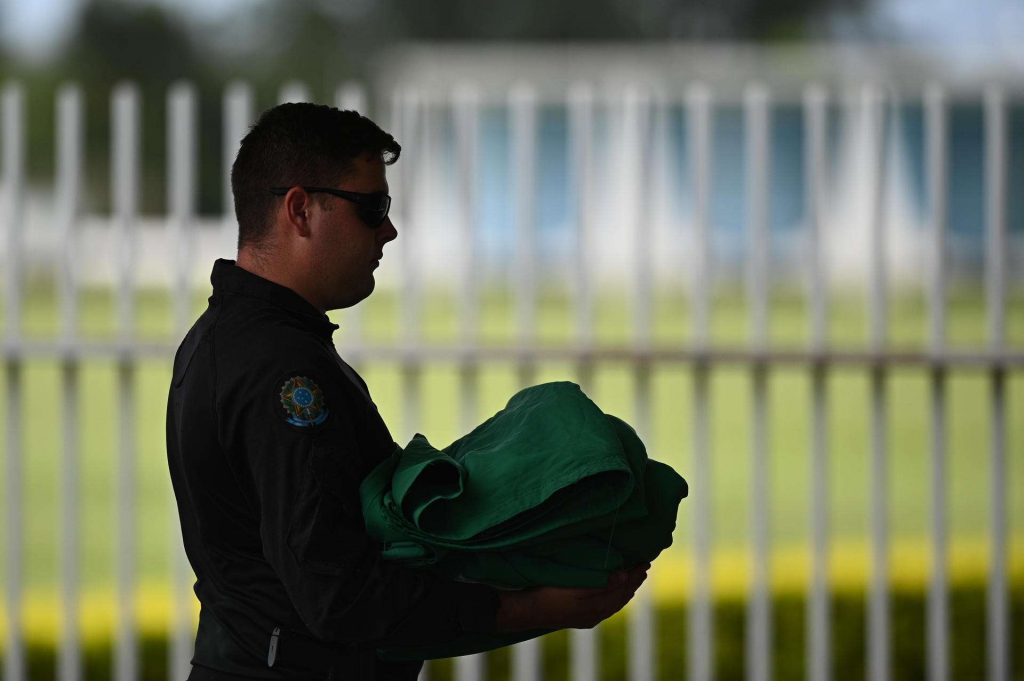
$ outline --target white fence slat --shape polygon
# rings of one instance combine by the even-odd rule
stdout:
[[[985,180],[986,224],[985,277],[989,348],[1002,351],[1005,342],[1006,267],[1007,229],[1006,201],[1007,197],[1007,154],[1008,148],[1006,97],[1000,88],[989,87],[984,94],[986,161]]]
[[[456,189],[460,209],[458,217],[459,241],[463,250],[460,271],[460,290],[459,343],[464,346],[476,346],[479,335],[479,269],[477,265],[477,195],[476,184],[478,171],[480,95],[474,85],[467,83],[459,86],[452,92],[452,115],[455,135]],[[460,364],[459,383],[461,432],[468,433],[477,425],[479,397],[479,375],[477,362],[464,362]],[[455,662],[455,676],[458,681],[484,681],[486,654],[459,656]]]
[[[629,88],[626,96],[627,114],[624,120],[627,134],[633,137],[630,166],[633,170],[633,209],[629,212],[637,219],[633,229],[636,284],[634,294],[633,345],[639,352],[650,347],[652,334],[654,295],[653,269],[654,217],[651,207],[654,203],[653,169],[658,167],[664,151],[655,142],[659,132],[658,126],[664,124],[664,105],[639,88]],[[649,585],[638,591],[631,607],[630,630],[630,681],[652,681],[654,677],[655,647],[656,636],[651,589]],[[634,365],[634,400],[637,432],[648,441],[653,431],[651,423],[651,367],[642,361]]]
[[[945,343],[946,313],[945,305],[946,285],[946,259],[947,183],[947,129],[946,94],[940,86],[933,84],[926,88],[924,97],[926,122],[926,145],[925,150],[928,212],[930,224],[930,241],[929,278],[927,291],[929,319],[929,348],[934,352],[943,351]]]
[[[575,344],[582,351],[589,349],[593,342],[593,299],[589,243],[593,217],[591,204],[593,196],[593,126],[594,96],[591,84],[576,81],[568,90],[568,116],[572,187],[574,198],[573,206],[575,249],[574,268]],[[571,681],[597,681],[599,672],[598,657],[598,637],[596,629],[573,629],[569,635]],[[585,392],[593,387],[593,363],[581,358],[576,365],[577,380]]]
[[[630,87],[625,91],[623,126],[629,158],[626,162],[626,169],[632,177],[632,209],[630,213],[636,221],[633,226],[634,264],[635,284],[633,294],[633,346],[638,349],[650,347],[652,294],[653,286],[651,267],[653,241],[650,187],[650,169],[654,165],[653,130],[651,125],[652,103],[649,93],[636,87]],[[630,605],[629,632],[629,677],[631,681],[651,681],[654,676],[654,613],[649,588],[641,588]],[[639,363],[634,366],[633,378],[634,390],[633,400],[636,411],[636,428],[642,439],[650,436],[650,365]]]
[[[480,654],[466,655],[458,657],[454,659],[454,674],[457,681],[484,681],[486,669],[485,665],[486,659],[485,653]]]
[[[828,455],[828,401],[827,370],[821,365],[816,365],[811,372],[811,519],[812,561],[810,591],[807,604],[806,673],[809,681],[825,681],[831,677],[831,597],[829,571],[830,497]]]
[[[829,572],[829,493],[827,424],[827,370],[823,364],[814,364],[811,370],[811,482],[810,532],[812,547],[812,559],[809,595],[807,602],[806,668],[809,681],[826,681],[831,678],[831,638]],[[809,85],[804,94],[805,144],[805,175],[807,208],[810,318],[810,347],[814,350],[824,350],[827,334],[827,304],[822,225],[824,184],[827,96],[823,88],[817,85]]]
[[[886,382],[883,368],[875,368],[870,373],[871,465],[870,469],[871,533],[871,569],[869,587],[867,624],[868,654],[867,681],[888,681],[890,674],[889,567],[888,503],[887,499],[888,481],[887,465],[888,459],[888,427]]]
[[[61,335],[67,352],[62,367],[62,427],[61,488],[60,502],[61,506],[61,629],[57,675],[59,681],[77,681],[82,677],[79,626],[79,550],[78,427],[79,413],[78,390],[78,363],[72,354],[77,334],[77,242],[75,225],[79,209],[82,160],[82,99],[80,90],[75,85],[65,85],[58,91],[56,108],[57,120],[57,175],[56,179],[57,209],[57,226],[62,245],[62,270],[60,274]]]
[[[808,277],[810,308],[810,344],[813,349],[822,350],[826,347],[828,332],[828,284],[825,256],[827,252],[824,238],[825,188],[828,97],[824,88],[817,84],[810,84],[804,94],[805,140],[805,171],[808,236]]]
[[[746,138],[747,214],[748,245],[747,294],[750,310],[750,339],[755,348],[766,346],[768,338],[769,272],[770,242],[769,225],[769,174],[771,162],[770,132],[771,128],[770,94],[763,84],[751,84],[744,93],[744,105]]]
[[[6,638],[4,648],[4,679],[8,681],[22,681],[26,674],[22,616],[24,543],[23,536],[22,404],[21,357],[15,353],[21,349],[21,309],[23,290],[21,271],[22,234],[24,219],[24,174],[25,148],[24,93],[19,83],[7,83],[0,92],[0,109],[3,147],[2,168],[6,210],[3,227],[6,231],[5,288],[4,324],[8,354],[5,365],[6,419],[5,517],[6,523],[5,572]]]
[[[117,375],[119,419],[116,511],[117,515],[116,524],[118,530],[116,567],[117,573],[117,616],[115,630],[115,646],[114,681],[134,681],[139,675],[137,624],[135,613],[135,599],[137,550],[135,512],[137,505],[135,450],[136,394],[134,382],[135,370],[134,362],[129,358],[124,358],[119,362]]]
[[[593,162],[594,158],[593,139],[594,95],[591,84],[577,81],[570,86],[568,98],[572,188],[574,198],[573,207],[575,248],[574,269],[574,306],[576,310],[575,333],[577,347],[588,349],[593,342],[593,295],[591,278],[592,264],[590,260],[590,234],[593,222],[593,209],[594,183]]]
[[[453,91],[452,112],[455,131],[455,150],[458,202],[460,209],[458,218],[459,242],[463,250],[460,266],[459,307],[459,343],[466,347],[476,346],[479,335],[479,269],[477,265],[477,196],[476,183],[478,170],[479,138],[479,94],[473,85],[465,84]],[[463,431],[468,432],[475,425],[477,406],[479,397],[477,367],[475,363],[462,362],[460,378],[460,412]]]
[[[598,676],[598,644],[596,629],[574,629],[569,632],[570,660],[570,681],[594,681]]]
[[[135,681],[139,672],[135,610],[136,559],[135,412],[134,360],[125,353],[118,361],[118,414],[119,424],[116,505],[117,550],[116,567],[117,609],[114,670],[115,681]],[[120,247],[117,300],[119,340],[122,347],[128,347],[134,337],[135,252],[134,245],[135,222],[138,214],[138,178],[140,174],[140,100],[137,88],[132,84],[125,83],[115,88],[112,98],[112,153],[113,211],[115,218],[115,231]]]
[[[197,135],[196,128],[197,105],[195,88],[187,83],[177,83],[169,90],[167,98],[168,190],[170,252],[174,253],[173,300],[173,310],[176,334],[183,335],[192,323],[192,279],[190,269],[192,259],[191,244],[194,239],[190,233],[195,216]]]
[[[879,365],[870,371],[870,421],[872,454],[870,470],[871,528],[871,575],[869,587],[867,627],[868,653],[867,678],[872,681],[887,681],[890,675],[889,564],[887,444],[888,426],[886,387],[887,379],[885,368]],[[888,316],[884,192],[887,174],[885,149],[886,131],[885,105],[882,93],[872,86],[864,86],[860,93],[859,114],[866,129],[871,151],[868,182],[872,189],[869,232],[872,257],[872,274],[868,301],[869,313],[869,347],[875,351],[881,351],[887,343]]]
[[[1008,529],[1007,524],[1006,416],[1005,374],[1002,369],[990,371],[991,449],[991,507],[990,546],[987,621],[987,666],[989,681],[1008,681],[1010,672],[1007,566]],[[991,85],[984,95],[985,116],[986,168],[986,257],[985,262],[986,304],[988,319],[988,344],[990,349],[997,352],[1003,349],[1005,342],[1005,286],[1007,133],[1005,96],[1001,89]]]
[[[693,527],[693,585],[689,615],[689,678],[693,681],[710,681],[713,677],[713,629],[710,586],[712,538],[711,472],[709,422],[709,366],[700,360],[693,367],[693,478],[691,488]],[[710,247],[711,145],[713,125],[711,93],[705,85],[697,82],[689,87],[686,96],[688,144],[693,197],[694,257],[691,262],[693,273],[691,293],[692,345],[699,351],[706,350],[709,343],[710,309]]]
[[[508,102],[511,119],[511,167],[514,229],[516,234],[514,277],[517,329],[517,340],[520,347],[527,347],[535,342],[537,291],[535,260],[536,247],[534,190],[535,186],[537,97],[531,86],[521,83],[511,89]],[[542,678],[540,639],[533,639],[513,645],[512,672],[515,681],[537,681]],[[526,387],[533,382],[535,368],[531,362],[520,360],[517,365],[519,387]]]
[[[61,383],[62,391],[61,521],[61,626],[57,676],[60,681],[77,681],[82,678],[79,596],[79,491],[78,487],[79,457],[78,437],[79,433],[78,364],[74,359],[67,359],[62,365]]]
[[[78,321],[77,278],[79,255],[77,248],[76,224],[81,202],[81,186],[83,155],[83,108],[81,90],[75,85],[63,85],[57,94],[57,131],[56,222],[62,248],[62,266],[59,275],[59,282],[61,313],[61,333],[70,350],[74,347]]]
[[[991,547],[990,557],[987,614],[987,655],[988,677],[991,681],[1006,681],[1010,678],[1011,662],[1010,631],[1007,574],[1009,531],[1007,519],[1007,456],[1006,389],[1005,372],[998,370],[993,372],[990,381],[991,490],[992,495],[990,537]]]
[[[628,657],[630,681],[651,681],[655,678],[657,657],[654,606],[651,583],[649,579],[638,591],[629,607]],[[649,446],[652,430],[651,401],[651,366],[645,362],[635,365],[634,378],[634,396],[636,431]]]
[[[945,681],[949,675],[949,662],[946,494],[946,380],[944,368],[931,371],[931,460],[932,502],[931,506],[932,564],[927,610],[928,652],[927,668],[929,681]],[[946,284],[945,251],[947,172],[947,149],[946,96],[938,85],[930,85],[925,92],[927,180],[931,235],[931,262],[928,294],[930,329],[929,348],[935,352],[942,352],[945,344],[945,288]]]
[[[629,158],[623,166],[632,176],[622,177],[622,184],[633,182],[631,197],[633,204],[629,212],[633,219],[634,268],[635,284],[633,294],[633,345],[639,350],[649,347],[651,342],[653,280],[652,276],[653,244],[652,185],[650,181],[651,169],[655,162],[654,135],[651,118],[653,106],[649,93],[635,86],[626,89],[624,98],[625,112],[623,123]],[[629,629],[629,677],[631,681],[652,681],[654,677],[655,649],[655,623],[650,588],[641,587],[630,606]],[[636,428],[642,438],[649,438],[651,431],[651,411],[650,406],[651,370],[648,363],[634,363],[634,397]]]
[[[625,223],[632,231],[634,288],[632,298],[633,346],[640,350],[649,348],[651,343],[653,276],[652,264],[654,240],[653,217],[651,208],[653,204],[651,170],[656,161],[651,118],[654,104],[649,93],[636,86],[629,86],[623,94],[623,136],[627,157],[622,165],[622,175],[616,183],[628,188],[631,204],[628,211],[631,221]]]
[[[537,111],[537,94],[529,84],[519,83],[510,90],[508,102],[510,116],[511,136],[510,175],[512,179],[513,217],[515,237],[514,284],[518,342],[521,347],[527,347],[535,343],[538,286],[536,281],[537,271],[535,260],[537,252],[535,214],[535,206]],[[520,361],[517,366],[519,385],[526,386],[533,382],[534,368],[528,361]]]
[[[931,437],[932,463],[931,479],[932,493],[931,515],[932,553],[931,559],[932,567],[929,589],[927,616],[928,620],[928,678],[932,681],[944,681],[949,678],[949,619],[947,554],[948,546],[946,510],[947,464],[946,429],[946,382],[943,369],[932,370],[931,397],[932,432]]]
[[[511,668],[513,681],[540,681],[543,677],[541,661],[541,654],[540,639],[531,639],[516,644],[512,646]]]
[[[306,83],[299,80],[292,80],[283,84],[280,89],[278,95],[278,104],[289,103],[300,103],[312,101],[310,89]]]
[[[692,585],[690,600],[688,639],[689,651],[688,678],[697,681],[711,681],[714,677],[714,666],[713,613],[711,599],[711,554],[713,547],[711,486],[713,482],[711,472],[709,393],[709,365],[699,361],[693,368],[693,475],[690,487],[693,506],[693,562]]]
[[[2,113],[2,132],[3,146],[2,167],[6,209],[5,222],[6,251],[4,284],[5,292],[4,325],[8,343],[15,347],[20,342],[22,319],[22,270],[21,254],[22,250],[25,202],[25,154],[26,136],[24,112],[25,104],[24,91],[19,83],[7,83],[0,94],[0,109]]]
[[[192,306],[193,298],[191,270],[193,236],[192,227],[195,216],[197,131],[196,121],[197,113],[196,91],[190,83],[176,83],[167,93],[168,196],[170,252],[174,253],[172,282],[175,337],[183,337],[192,322]],[[172,488],[167,486],[170,524],[171,579],[172,607],[170,622],[170,643],[167,662],[170,679],[183,679],[188,676],[193,650],[194,625],[192,583],[194,578],[185,554]]]
[[[479,270],[477,263],[479,250],[478,246],[477,183],[479,170],[480,94],[472,84],[464,84],[453,92],[452,109],[455,132],[456,190],[460,209],[457,221],[459,228],[459,241],[462,251],[460,266],[460,342],[469,345],[476,345],[479,333]]]
[[[772,616],[771,592],[770,497],[769,489],[770,475],[768,444],[768,378],[767,367],[762,363],[752,368],[752,401],[753,405],[751,439],[751,507],[750,511],[753,558],[751,568],[751,589],[747,606],[748,633],[746,638],[747,676],[748,681],[767,681],[771,674]]]
[[[696,83],[690,87],[686,95],[688,144],[692,190],[694,238],[694,253],[691,261],[692,275],[691,307],[692,345],[698,349],[705,349],[709,342],[710,316],[710,285],[711,275],[710,220],[712,163],[713,109],[711,92],[703,83]]]
[[[233,81],[226,87],[222,102],[222,133],[223,137],[222,156],[222,210],[223,220],[220,242],[225,257],[234,257],[237,241],[237,225],[234,212],[233,194],[231,188],[231,170],[241,142],[253,120],[253,96],[251,87],[243,81]]]
[[[401,262],[401,282],[402,304],[401,311],[402,339],[409,349],[417,346],[420,337],[422,298],[419,247],[423,222],[419,208],[420,170],[423,162],[421,153],[425,135],[425,105],[416,91],[406,88],[397,90],[394,102],[396,122],[393,127],[400,132],[395,136],[403,146],[402,158],[397,164],[398,204],[401,208],[397,245]]]
[[[753,366],[752,378],[753,400],[753,422],[751,448],[751,473],[752,501],[750,509],[753,558],[747,616],[748,621],[746,678],[750,681],[768,681],[771,669],[771,639],[770,562],[769,483],[770,477],[767,447],[767,371],[763,363]],[[771,121],[769,94],[762,84],[749,85],[744,96],[747,153],[749,254],[747,291],[750,308],[750,343],[756,349],[766,347],[768,332],[768,307],[769,211],[768,176],[770,160],[770,131]]]
[[[353,110],[365,116],[370,116],[368,101],[366,90],[362,83],[355,81],[348,81],[339,85],[335,93],[335,107],[341,110]]]
[[[135,84],[123,83],[116,87],[112,95],[112,182],[114,229],[118,246],[117,271],[117,324],[120,338],[126,345],[134,334],[134,301],[135,260],[134,224],[138,214],[140,139],[140,97]]]
[[[24,552],[23,529],[23,514],[22,423],[22,368],[20,359],[9,357],[5,363],[6,411],[6,429],[5,506],[6,526],[5,571],[6,640],[4,646],[4,680],[23,681],[26,677],[22,608],[23,604],[23,564]]]
[[[871,208],[869,213],[871,220],[869,231],[871,243],[871,271],[869,295],[869,344],[874,349],[881,349],[887,343],[888,329],[888,299],[887,292],[888,278],[887,255],[886,189],[888,173],[886,146],[887,133],[885,101],[884,95],[874,86],[865,86],[861,93],[861,113],[871,147],[871,159],[869,185],[872,189],[870,197]]]
[[[425,107],[418,92],[407,86],[395,88],[392,99],[392,133],[403,147],[402,159],[397,164],[394,180],[389,182],[392,194],[398,198],[391,212],[398,208],[396,225],[398,232],[397,247],[400,264],[400,278],[399,288],[402,297],[400,316],[403,355],[401,376],[403,428],[410,436],[419,430],[421,407],[421,366],[416,350],[420,341],[422,296],[418,254],[418,231],[423,223],[417,219],[419,205],[417,199],[422,155],[421,151],[425,135]]]

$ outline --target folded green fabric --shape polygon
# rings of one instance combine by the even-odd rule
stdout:
[[[603,413],[574,383],[558,382],[530,387],[514,395],[503,410],[443,450],[435,449],[421,434],[370,473],[359,488],[368,533],[381,543],[384,557],[452,579],[485,583],[514,590],[536,586],[602,587],[614,570],[650,561],[671,544],[679,502],[687,495],[686,481],[667,465],[648,459],[646,450],[633,429],[618,418]],[[514,634],[465,637],[446,645],[383,651],[391,659],[428,659],[482,652],[547,632],[521,632]]]

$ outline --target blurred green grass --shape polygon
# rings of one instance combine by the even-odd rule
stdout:
[[[986,679],[986,593],[982,584],[955,584],[950,593],[950,679]],[[891,678],[895,681],[912,681],[926,677],[926,594],[918,589],[895,590],[891,600]],[[831,603],[831,642],[833,679],[865,679],[866,649],[866,597],[861,591],[834,593]],[[773,636],[771,677],[780,681],[801,681],[805,676],[806,602],[801,594],[786,594],[773,598]],[[742,680],[745,676],[745,602],[734,597],[720,598],[713,604],[713,674],[720,681]],[[665,681],[687,678],[687,613],[685,604],[659,604],[654,611],[654,679]],[[597,628],[599,680],[618,681],[629,677],[628,628],[631,615],[628,610],[612,618]],[[541,638],[541,677],[553,681],[571,678],[570,632],[560,631]],[[168,638],[161,633],[146,633],[139,639],[140,681],[165,681],[167,677]],[[112,678],[113,648],[110,639],[93,641],[83,649],[83,678],[90,679]],[[34,681],[49,681],[55,678],[56,650],[51,641],[30,641],[27,650],[28,677]],[[486,678],[495,681],[511,679],[511,648],[489,652],[485,658]],[[1024,631],[1024,588],[1019,587],[1010,593],[1010,632]],[[453,659],[427,662],[429,678],[435,681],[449,681],[455,678]],[[1010,679],[1024,680],[1024,658],[1012,653]]]
[[[54,594],[59,577],[60,458],[62,425],[60,367],[54,359],[25,360],[23,417],[25,580],[33,594]],[[116,557],[117,368],[111,360],[84,360],[79,382],[81,575],[83,591],[110,594]],[[917,584],[927,572],[930,450],[928,374],[920,368],[897,368],[889,374],[889,516],[895,555],[914,556],[893,562],[894,578]],[[714,369],[711,384],[713,526],[719,585],[742,583],[749,559],[751,397],[749,372],[736,366]],[[983,572],[989,524],[989,389],[985,372],[969,369],[950,374],[948,393],[949,518],[953,554],[974,562],[973,575]],[[163,424],[170,358],[141,360],[135,372],[138,576],[147,593],[167,582],[176,524],[166,472]],[[789,367],[771,371],[769,386],[769,435],[772,538],[777,551],[806,558],[810,501],[810,388],[807,370]],[[837,368],[828,378],[830,524],[836,545],[863,547],[868,533],[870,443],[868,377],[862,368]],[[454,363],[433,363],[422,368],[419,422],[404,415],[401,368],[392,363],[368,362],[360,367],[396,440],[403,444],[417,430],[441,446],[459,436],[459,373]],[[668,462],[686,476],[692,470],[691,371],[686,365],[658,364],[652,372],[651,426],[641,433],[653,457]],[[625,362],[598,365],[588,392],[603,409],[636,424],[633,368]],[[985,309],[980,291],[959,289],[950,294],[947,329],[950,347],[977,348],[985,344]],[[690,333],[687,301],[680,291],[660,291],[653,307],[651,340],[656,347],[685,347]],[[420,312],[423,342],[441,344],[458,340],[459,312],[455,291],[440,289],[425,294]],[[512,344],[517,339],[515,301],[507,291],[481,291],[480,337],[483,344]],[[619,292],[602,290],[595,309],[595,342],[600,345],[629,344],[633,320],[630,300]],[[926,306],[920,296],[900,295],[890,301],[890,335],[894,348],[926,348]],[[771,339],[779,347],[799,347],[807,342],[807,308],[799,294],[782,292],[772,296]],[[365,344],[391,343],[398,338],[401,302],[394,291],[381,290],[363,304],[361,325]],[[544,344],[572,344],[574,315],[569,295],[546,289],[537,304],[537,341]],[[27,340],[56,337],[62,326],[54,286],[42,282],[29,288],[22,323]],[[829,319],[829,341],[839,347],[863,347],[867,335],[865,308],[860,296],[836,296]],[[1024,478],[1024,420],[1012,416],[1024,412],[1024,374],[1017,372],[1008,379],[1008,489]],[[137,339],[172,339],[171,299],[167,292],[144,290],[135,295]],[[716,297],[712,325],[714,343],[743,345],[749,331],[747,308],[738,292],[723,290]],[[110,290],[85,290],[80,297],[79,335],[91,339],[115,338],[115,298]],[[514,364],[497,362],[480,367],[478,419],[497,411],[519,386]],[[676,543],[658,581],[681,584],[692,519],[682,503]],[[1024,297],[1016,291],[1006,307],[1009,345],[1024,348]],[[1010,519],[1017,567],[1024,547],[1024,495],[1010,494]],[[854,558],[832,565],[835,579],[866,574],[866,552],[836,553]],[[538,366],[535,381],[575,379],[574,366],[553,361]],[[342,325],[334,340],[343,356],[354,341],[346,313],[331,315]],[[44,598],[49,613],[37,617],[42,629],[56,621],[56,601]],[[196,315],[205,305],[205,293],[193,299]],[[0,394],[0,418],[6,418],[5,395]]]

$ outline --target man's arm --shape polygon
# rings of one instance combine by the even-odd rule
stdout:
[[[275,421],[250,428],[246,448],[260,507],[260,532],[264,554],[288,593],[290,601],[311,633],[319,639],[347,643],[364,642],[383,647],[446,641],[468,632],[493,632],[498,604],[497,592],[487,587],[450,582],[384,561],[362,524],[358,497],[360,446],[365,446],[346,413],[332,413],[323,427],[307,432]]]

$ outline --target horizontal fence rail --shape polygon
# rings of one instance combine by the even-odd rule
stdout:
[[[545,363],[564,363],[587,391],[599,369],[621,363],[630,369],[634,426],[643,439],[654,437],[654,372],[665,365],[690,369],[690,497],[681,509],[680,525],[690,535],[686,650],[687,679],[714,679],[716,654],[712,568],[715,545],[711,382],[715,371],[730,366],[749,374],[749,570],[744,661],[748,681],[772,679],[776,635],[773,609],[770,378],[773,371],[798,368],[809,377],[808,544],[805,674],[814,681],[844,676],[833,661],[830,501],[829,377],[841,369],[860,371],[868,378],[867,468],[870,563],[865,612],[865,676],[882,681],[892,677],[892,532],[889,500],[892,418],[889,391],[895,370],[912,367],[928,375],[929,560],[924,665],[929,681],[951,679],[949,470],[950,378],[955,372],[983,374],[990,394],[988,474],[991,481],[985,675],[993,681],[1011,679],[1009,466],[1007,380],[1024,370],[1024,349],[1007,341],[1014,236],[1008,232],[1009,94],[992,85],[979,96],[984,114],[984,289],[987,341],[975,347],[954,347],[947,338],[954,241],[950,238],[950,102],[941,84],[930,84],[915,95],[922,105],[926,229],[922,234],[926,344],[902,348],[890,339],[895,271],[894,180],[901,168],[893,154],[902,94],[874,83],[844,94],[810,83],[796,102],[780,101],[768,83],[751,83],[739,103],[740,124],[723,115],[712,83],[695,83],[679,94],[634,84],[611,96],[595,83],[566,83],[563,128],[550,125],[549,106],[530,83],[518,83],[499,104],[505,131],[499,140],[480,88],[467,81],[438,103],[405,84],[374,97],[359,83],[342,83],[330,101],[386,122],[403,147],[401,162],[389,170],[399,232],[396,278],[382,282],[399,297],[395,338],[370,340],[364,311],[346,312],[343,355],[356,366],[382,363],[399,368],[401,424],[412,433],[424,427],[428,368],[453,364],[458,370],[457,422],[464,432],[479,422],[482,369],[500,364],[513,368],[518,386],[533,384]],[[28,336],[23,329],[28,295],[27,198],[25,98],[20,85],[7,84],[0,93],[4,275],[2,358],[5,378],[4,680],[27,679],[24,632],[24,373],[27,363],[44,360],[61,366],[59,679],[82,679],[80,532],[82,365],[98,359],[116,365],[115,517],[109,520],[116,545],[113,674],[118,681],[140,679],[137,544],[139,389],[140,362],[169,359],[191,322],[199,272],[213,255],[232,254],[200,246],[204,232],[215,231],[220,250],[235,240],[229,180],[221,177],[224,214],[211,222],[197,211],[201,137],[198,94],[191,84],[178,83],[167,92],[165,264],[170,271],[172,338],[139,338],[142,242],[143,110],[138,87],[123,83],[110,96],[110,218],[114,332],[108,340],[86,337],[79,328],[90,263],[83,260],[86,152],[83,93],[73,84],[56,93],[55,257],[54,266],[60,323],[56,338]],[[834,296],[829,255],[837,236],[830,125],[842,105],[857,136],[860,175],[852,175],[866,261],[862,282],[867,315],[865,343],[847,346],[828,339]],[[718,214],[722,134],[742,134],[743,231],[728,237],[741,246],[742,296],[747,307],[747,340],[717,341],[712,323],[725,265]],[[544,225],[551,146],[565,146],[567,255],[553,267],[570,292],[570,341],[552,344],[541,337],[543,287],[552,279]],[[167,538],[173,606],[169,623],[168,678],[187,677],[195,626],[190,572],[173,512]],[[785,104],[799,112],[802,220],[794,238],[772,221],[780,150],[774,128]],[[632,681],[649,681],[661,675],[653,594],[641,590],[629,611],[627,674]],[[771,342],[773,289],[791,277],[802,286],[808,330],[806,343],[782,347]],[[424,338],[425,308],[442,257],[441,273],[455,284],[457,340],[441,343]],[[252,88],[237,82],[226,88],[222,104],[223,165],[227,169],[255,112]],[[654,338],[659,286],[678,280],[686,291],[687,340],[672,344]],[[513,332],[499,343],[482,338],[490,263],[505,276]],[[602,676],[602,641],[595,631],[570,632],[570,678],[593,681]],[[598,305],[609,282],[628,299],[627,340],[609,342],[598,334]],[[544,639],[516,644],[510,659],[513,679],[542,679]],[[486,654],[458,659],[454,672],[459,681],[486,679]],[[485,175],[504,177],[509,210],[499,217]],[[277,92],[278,101],[305,101],[311,96],[305,84],[291,81]],[[798,239],[803,258],[778,266],[780,240]],[[445,214],[434,199],[439,187],[454,207]],[[624,225],[610,247],[608,222]],[[685,243],[684,249],[666,247],[665,233]],[[684,184],[684,206],[669,206]],[[680,261],[667,269],[658,263],[679,255]]]

